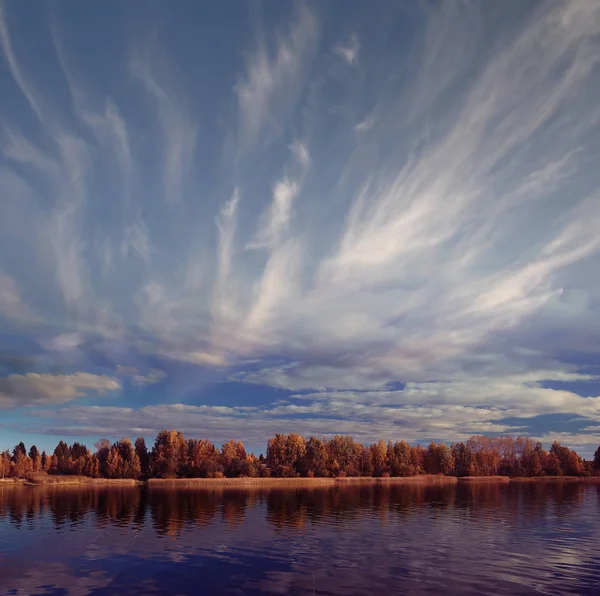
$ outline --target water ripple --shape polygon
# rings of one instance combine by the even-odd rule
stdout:
[[[149,490],[144,488],[51,490],[34,488],[4,491],[0,497],[0,594],[171,594],[364,594],[373,592],[419,594],[600,594],[600,486],[574,484],[570,485],[507,485],[442,487],[360,486],[301,491],[203,491]]]

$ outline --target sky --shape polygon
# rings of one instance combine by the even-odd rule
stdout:
[[[0,1],[0,449],[22,440],[52,450],[57,441],[145,436],[150,442],[163,427],[216,442],[240,439],[258,454],[276,431],[322,436],[350,433],[358,440],[458,441],[475,434],[532,436],[548,445],[557,439],[589,458],[600,443],[600,9],[598,0],[508,1],[308,2],[64,2],[31,3]]]

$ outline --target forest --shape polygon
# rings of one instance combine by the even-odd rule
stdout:
[[[380,441],[366,446],[349,436],[337,435],[330,439],[306,438],[297,434],[277,434],[268,440],[265,457],[247,453],[242,442],[230,440],[218,448],[209,440],[186,439],[182,433],[175,430],[164,430],[159,432],[150,450],[141,436],[133,444],[128,437],[112,443],[106,438],[96,442],[94,452],[78,442],[69,445],[61,440],[51,455],[33,445],[28,449],[22,441],[11,451],[0,452],[0,478],[32,478],[42,475],[73,475],[112,479],[274,477],[390,477],[432,474],[463,476],[502,476],[519,477],[563,476],[587,476],[600,474],[600,447],[596,450],[593,460],[585,461],[573,450],[555,441],[548,450],[530,438],[474,436],[466,441],[448,445],[432,442],[428,446],[412,445],[405,441],[391,442]]]

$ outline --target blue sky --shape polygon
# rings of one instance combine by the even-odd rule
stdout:
[[[596,0],[541,2],[435,2],[221,3],[178,2],[26,3],[0,2],[0,448],[22,439],[48,449],[60,439],[94,441],[103,436],[155,436],[158,430],[172,427],[219,443],[235,437],[259,452],[275,431],[325,435],[351,433],[359,440],[457,441],[473,434],[528,434],[548,443],[557,438],[589,456],[600,443],[600,5]]]

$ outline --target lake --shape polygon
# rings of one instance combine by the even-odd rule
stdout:
[[[308,594],[600,594],[600,485],[574,483],[513,483],[437,487],[392,485],[340,486],[311,489],[228,490],[132,487],[0,487],[0,594]]]

